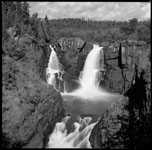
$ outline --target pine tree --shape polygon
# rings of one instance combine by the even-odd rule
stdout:
[[[45,19],[45,21],[48,21],[48,18],[46,14]]]

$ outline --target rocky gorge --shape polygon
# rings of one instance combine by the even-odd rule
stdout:
[[[150,43],[149,45],[143,42],[131,41],[123,41],[117,46],[114,44],[112,48],[106,49],[105,52],[106,57],[105,64],[107,69],[107,73],[106,77],[104,81],[107,88],[112,90],[112,92],[118,92],[123,93],[124,96],[117,102],[111,105],[107,110],[101,117],[99,121],[96,125],[92,131],[90,138],[90,142],[93,148],[114,149],[149,149],[151,145],[150,139],[152,138],[151,135],[151,83],[150,60],[151,62],[150,49]]]
[[[46,83],[46,70],[51,50],[47,44],[44,46],[39,46],[30,37],[25,37],[17,40],[11,39],[12,45],[11,51],[6,48],[5,47],[2,61],[3,65],[3,101],[2,105],[3,129],[3,143],[8,146],[6,147],[41,148],[45,146],[48,136],[52,131],[56,122],[60,121],[64,116],[65,111],[60,93],[51,86]],[[92,148],[129,148],[133,146],[137,147],[139,141],[143,141],[142,145],[149,144],[150,132],[151,131],[150,122],[151,97],[150,93],[151,89],[150,70],[150,43],[149,45],[143,42],[131,41],[130,40],[112,43],[100,43],[104,51],[104,62],[105,74],[104,79],[100,84],[101,87],[109,92],[116,93],[120,93],[124,95],[119,101],[111,105],[103,114],[100,119],[91,132],[90,141]],[[92,48],[93,44],[78,38],[60,38],[54,47],[60,62],[63,73],[63,79],[66,84],[66,89],[69,93],[80,85],[75,80],[79,78],[80,72],[82,71],[86,57]],[[145,128],[142,132],[143,137],[139,139],[137,138],[140,133],[141,128]],[[22,54],[19,48],[20,45],[25,53]],[[14,48],[18,50],[17,52],[13,53]],[[132,140],[135,143],[131,143]],[[144,141],[143,139],[148,139]]]
[[[150,146],[151,132],[151,125],[150,127],[151,119],[151,80],[150,63],[151,59],[150,52],[150,43],[148,44],[142,41],[137,41],[128,40],[124,41],[120,41],[112,43],[105,42],[99,44],[103,46],[104,56],[104,65],[105,71],[104,80],[100,81],[100,86],[104,89],[111,93],[119,93],[123,95],[118,102],[113,103],[103,114],[98,122],[93,129],[91,133],[90,140],[91,146],[94,148],[119,148],[117,149],[126,148],[124,149],[133,148],[147,148]],[[91,49],[91,43],[83,42],[85,41],[75,38],[76,39],[68,38],[61,38],[58,42],[56,48],[56,52],[61,63],[65,71],[68,76],[66,80],[68,83],[73,88],[74,82],[73,80],[78,79],[81,71],[84,64],[84,60]]]
[[[97,15],[94,10],[98,7],[100,3],[90,3],[87,7],[84,3],[80,4],[84,11],[89,10],[89,16],[95,16],[92,18],[79,18],[78,14],[74,13],[78,18],[67,18],[70,16],[79,8],[74,2],[75,9],[67,10],[73,6],[66,3],[32,2],[2,1],[2,100],[2,139],[1,148],[86,148],[115,149],[148,149],[151,144],[152,139],[151,120],[151,40],[150,36],[151,26],[150,22],[151,18],[142,21],[144,13],[144,9],[147,16],[150,11],[150,3],[123,4],[122,10],[132,11],[132,8],[136,9],[137,4],[141,8],[140,13],[131,13],[132,17],[138,15],[139,17],[126,20],[128,16],[126,12],[124,17],[114,15],[121,9],[115,9],[111,19],[106,21],[103,17],[97,21],[95,19]],[[63,8],[67,8],[65,18],[55,18],[58,13],[54,10],[56,3],[58,6],[59,14],[63,17],[64,13]],[[118,2],[112,3],[108,3],[106,7],[111,8],[112,5],[119,6]],[[49,16],[51,11],[55,12],[54,19]],[[112,17],[119,17],[123,19],[122,21],[116,20]],[[109,13],[99,13],[100,15],[109,16]],[[42,9],[46,18],[41,17],[42,13]],[[35,13],[32,12],[35,8]]]

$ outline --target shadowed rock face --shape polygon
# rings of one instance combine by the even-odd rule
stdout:
[[[106,66],[110,68],[109,71],[111,74],[107,72],[107,77],[105,80],[107,88],[111,81],[112,86],[111,88],[113,92],[123,92],[125,97],[123,97],[117,102],[112,105],[101,117],[99,121],[96,125],[92,131],[90,138],[91,146],[94,148],[100,148],[119,149],[123,148],[128,149],[145,149],[149,147],[151,142],[151,111],[151,80],[150,75],[151,77],[150,68],[150,46],[144,43],[140,42],[127,41],[122,43],[121,46],[119,44],[118,53],[125,53],[119,56],[118,54],[119,62],[116,62],[116,59],[106,60]],[[109,54],[104,53],[109,57],[110,53],[106,52]]]
[[[61,95],[51,86],[47,85],[41,78],[44,71],[42,66],[46,64],[44,58],[46,54],[43,50],[27,38],[25,38],[20,41],[20,45],[16,45],[18,49],[18,53],[12,52],[10,48],[8,52],[2,58],[2,64],[3,68],[2,80],[3,84],[2,89],[3,89],[2,93],[2,147],[13,148],[42,148],[45,144],[48,139],[48,136],[52,131],[56,122],[60,121],[64,115],[64,112]],[[25,55],[20,56],[20,51],[25,51]],[[25,49],[22,49],[23,44],[25,47]],[[30,42],[26,43],[28,39]],[[12,43],[15,44],[16,41]]]

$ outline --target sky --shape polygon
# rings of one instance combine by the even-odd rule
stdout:
[[[137,18],[140,21],[146,20],[150,18],[151,18],[150,13],[151,15],[150,2],[28,2],[30,5],[30,12],[31,16],[34,13],[38,13],[38,17],[43,18],[47,15],[49,19],[69,18],[81,18],[95,20],[112,20],[121,21],[128,20],[133,18]]]

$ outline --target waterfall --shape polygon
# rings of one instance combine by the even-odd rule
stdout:
[[[93,45],[93,48],[89,53],[85,61],[84,67],[82,72],[80,74],[80,78],[79,76],[80,82],[81,87],[80,88],[76,90],[71,93],[66,93],[66,95],[71,95],[81,97],[84,99],[94,99],[96,97],[109,96],[109,93],[106,93],[103,89],[99,88],[99,84],[102,79],[103,81],[104,72],[105,74],[104,67],[104,58],[103,47],[99,47],[98,45]]]
[[[96,86],[96,78],[98,71],[100,68],[100,52],[102,48],[102,47],[97,46],[99,45],[94,45],[93,50],[91,50],[86,59],[85,64],[83,70],[81,81],[82,87],[83,85],[85,89],[86,87],[90,86],[95,88]]]
[[[59,61],[55,51],[54,50],[50,44],[51,51],[52,50],[49,61],[48,67],[53,70],[59,71],[60,70]]]
[[[50,135],[48,144],[47,148],[91,148],[89,141],[89,139],[90,133],[95,124],[96,123],[92,123],[92,118],[90,117],[86,117],[83,119],[80,117],[79,116],[78,122],[74,122],[73,124],[75,129],[74,130],[74,131],[68,134],[67,131],[66,125],[67,121],[71,118],[68,116],[64,118],[62,122],[56,124],[55,128],[52,134]]]
[[[51,51],[52,49],[50,56],[48,66],[48,68],[46,68],[46,73],[47,83],[54,86],[54,89],[55,87],[58,91],[60,88],[60,83],[56,83],[59,81],[59,82],[63,82],[63,81],[62,77],[63,73],[61,70],[60,64],[56,53],[51,45],[50,44]]]
[[[113,101],[114,97],[114,95],[106,92],[99,88],[99,82],[104,79],[103,76],[105,72],[104,71],[104,56],[102,48],[97,45],[94,45],[93,49],[91,50],[86,59],[84,67],[80,74],[79,78],[81,86],[80,88],[76,90],[71,93],[61,93],[63,96],[64,106],[68,108],[66,111],[72,116],[74,114],[73,118],[77,118],[74,116],[76,115],[80,117],[73,123],[69,123],[71,124],[69,126],[67,122],[69,121],[70,117],[70,116],[65,117],[60,123],[56,123],[54,130],[51,135],[50,134],[48,145],[47,143],[47,148],[91,148],[90,141],[89,143],[89,138],[91,131],[95,125],[96,123],[93,122],[91,117],[86,117],[82,118],[78,115],[82,115],[97,114],[94,110],[98,110],[102,111],[107,108],[107,107]],[[72,127],[70,126],[74,126],[74,132],[73,130],[69,132],[68,127]],[[94,109],[91,107],[95,107]],[[82,109],[83,111],[80,110]]]

